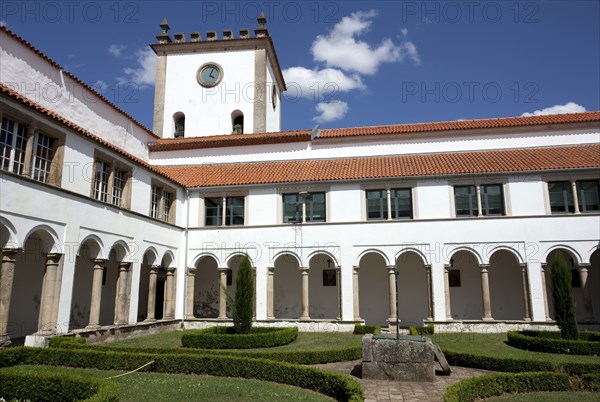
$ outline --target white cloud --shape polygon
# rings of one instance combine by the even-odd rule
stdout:
[[[128,47],[126,45],[112,44],[111,44],[108,49],[108,52],[114,56],[116,57],[120,57],[122,56],[122,52]]]
[[[0,20],[0,26],[5,27],[7,26],[7,21],[3,20]]]
[[[117,80],[120,83],[133,83],[141,87],[145,87],[154,85],[156,66],[156,56],[151,48],[146,48],[135,51],[135,58],[138,66],[134,68],[129,67],[124,69],[126,77],[118,77]]]
[[[317,36],[313,43],[311,50],[315,61],[324,62],[326,66],[340,68],[346,71],[352,71],[360,74],[371,75],[375,74],[381,64],[401,61],[407,56],[415,62],[420,62],[416,46],[411,42],[405,41],[399,45],[395,44],[390,38],[384,38],[378,46],[373,46],[364,41],[354,38],[368,31],[376,14],[375,10],[366,12],[360,11],[345,17],[335,25],[329,34]],[[405,29],[401,31],[405,36],[409,32]]]
[[[325,123],[341,119],[345,116],[349,109],[348,104],[342,101],[337,100],[326,103],[327,102],[322,102],[318,103],[315,108],[320,114],[312,119],[318,123]]]
[[[292,67],[282,71],[289,90],[299,90],[298,96],[306,98],[313,98],[318,101],[331,96],[339,92],[346,92],[357,89],[364,89],[365,87],[359,76],[355,74],[351,76],[346,75],[345,73],[337,69],[327,68],[321,70],[315,69],[311,70],[303,67]]]
[[[561,114],[574,113],[583,112],[587,111],[585,107],[580,105],[573,102],[569,102],[563,105],[557,105],[539,110],[535,110],[535,111],[531,113],[527,112],[524,113],[520,116],[536,116],[540,115]]]
[[[102,93],[108,89],[108,85],[105,81],[101,80],[94,81],[91,85],[97,92]]]

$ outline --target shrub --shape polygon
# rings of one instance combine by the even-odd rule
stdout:
[[[102,379],[87,377],[66,373],[57,374],[49,372],[35,372],[17,367],[12,367],[0,370],[0,397],[9,400],[26,400],[52,402],[75,401],[85,400],[87,402],[110,402],[119,400],[119,388],[118,384]]]
[[[580,340],[568,340],[560,338],[560,333],[547,331],[511,331],[507,333],[508,345],[521,349],[539,352],[568,354],[581,355],[600,355],[600,342],[596,341]],[[597,334],[589,332],[582,332],[580,338],[587,339],[595,339]]]
[[[551,278],[553,286],[552,292],[555,320],[560,329],[563,338],[566,339],[578,340],[578,331],[572,294],[571,273],[561,252],[559,250],[551,267]]]
[[[581,379],[582,385],[585,390],[593,392],[600,392],[600,374],[595,373],[597,374],[587,374],[582,376]]]
[[[369,334],[380,334],[381,332],[381,327],[379,326],[364,325],[360,324],[355,324],[354,331],[353,329],[353,334],[362,334],[360,335]]]
[[[297,327],[275,328],[252,328],[251,333],[247,334],[231,333],[231,327],[213,327],[201,330],[194,330],[184,331],[181,340],[183,346],[190,348],[213,349],[237,349],[264,348],[284,345],[292,342],[297,338],[298,332]]]
[[[434,333],[434,328],[433,324],[429,324],[423,327],[417,327],[411,326],[409,327],[409,331],[410,335],[416,336],[433,335]]]
[[[449,364],[458,366],[485,369],[486,370],[506,372],[524,372],[547,371],[554,371],[555,367],[552,363],[541,361],[493,357],[476,355],[445,350],[442,350]]]
[[[234,302],[232,311],[234,328],[237,334],[249,334],[252,328],[253,312],[253,276],[251,264],[247,256],[243,256],[239,264],[236,280],[236,289]]]
[[[49,347],[61,347],[66,344],[69,345],[75,344],[78,345],[85,345],[87,344],[85,338],[80,337],[64,336],[55,336],[50,339],[49,343]]]

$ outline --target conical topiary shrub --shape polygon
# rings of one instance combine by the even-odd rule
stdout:
[[[233,316],[233,321],[235,333],[242,334],[246,334],[250,333],[252,327],[253,311],[253,274],[251,264],[248,258],[245,255],[240,261],[236,278],[236,289],[232,312]]]
[[[562,253],[558,251],[552,264],[551,269],[551,279],[553,287],[552,291],[555,320],[561,331],[562,338],[567,339],[578,339],[578,331],[574,305],[573,301],[571,279],[571,271],[568,266]]]

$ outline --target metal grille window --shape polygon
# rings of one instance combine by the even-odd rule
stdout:
[[[108,187],[110,170],[110,166],[106,162],[100,161],[96,161],[95,166],[94,183],[93,190],[93,198],[103,202],[106,202],[108,198]]]
[[[391,198],[391,207],[392,219],[407,218],[412,218],[412,197],[410,188],[404,188],[400,189],[392,189],[390,194]]]
[[[154,186],[152,187],[151,206],[150,214],[152,218],[158,219],[159,217],[159,213],[161,194],[162,193],[161,188]]]
[[[573,193],[571,183],[568,181],[558,181],[554,182],[548,182],[548,187],[551,211],[551,213],[574,213],[574,208]]]
[[[244,197],[226,197],[226,226],[237,225],[244,225]]]
[[[3,117],[0,132],[0,169],[23,175],[26,148],[27,134],[27,127]]]
[[[127,173],[126,171],[115,169],[113,178],[112,195],[112,204],[118,206],[123,206],[123,195],[125,186],[127,179]]]
[[[498,184],[491,185],[481,185],[481,199],[482,211],[483,215],[503,215],[504,211],[502,185]]]
[[[384,188],[383,190],[366,190],[367,214],[367,220],[384,220],[388,218],[388,213],[387,192]]]
[[[48,182],[51,166],[54,147],[54,139],[51,138],[41,133],[38,133],[35,144],[35,149],[33,155],[33,163],[32,178],[39,181]]]
[[[222,223],[222,198],[205,198],[205,226],[220,226]]]
[[[478,216],[478,209],[476,189],[475,186],[455,186],[454,189],[455,204],[456,216]]]
[[[579,208],[580,212],[596,212],[600,211],[600,199],[599,180],[583,180],[576,182],[578,199]]]

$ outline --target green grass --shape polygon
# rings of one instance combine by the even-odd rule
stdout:
[[[588,402],[598,402],[600,399],[600,394],[588,392],[535,392],[537,393],[513,394],[486,399],[484,401],[523,402],[563,402],[567,401]]]
[[[200,375],[166,374],[162,373],[142,373],[138,372],[113,379],[121,387],[120,401],[127,402],[150,401],[154,402],[167,401],[267,401],[277,402],[282,401],[331,401],[330,398],[312,391],[286,385],[249,379],[215,377]],[[65,372],[82,375],[105,378],[124,373],[120,371],[105,371],[94,369],[89,369],[43,366],[21,366],[35,371],[43,371],[56,373]]]
[[[266,349],[270,351],[275,350],[325,350],[353,346],[357,346],[361,344],[362,335],[355,335],[350,333],[332,332],[300,332],[296,341],[286,345]],[[181,347],[181,331],[174,331],[151,335],[138,338],[112,342],[110,346],[123,347]],[[260,351],[265,349],[245,349],[245,351]]]
[[[596,356],[583,356],[533,352],[514,348],[506,344],[507,338],[506,333],[492,334],[456,333],[454,334],[435,334],[430,336],[433,342],[438,344],[444,350],[494,357],[544,361],[555,363],[600,363],[600,357]]]

